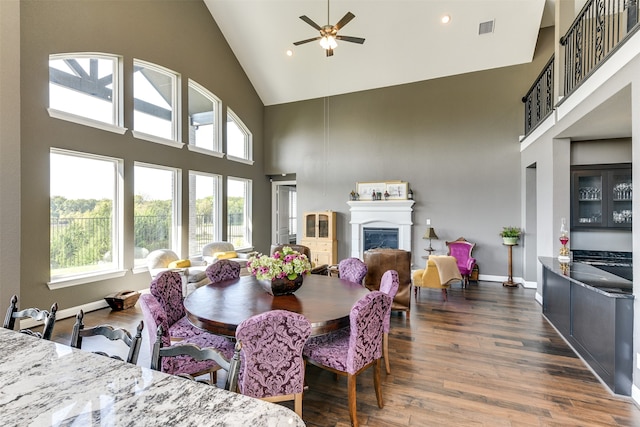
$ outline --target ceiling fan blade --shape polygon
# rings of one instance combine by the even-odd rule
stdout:
[[[350,12],[347,12],[344,16],[334,27],[336,31],[343,27],[355,17],[355,15]]]
[[[305,15],[301,16],[300,15],[300,19],[319,31],[323,30],[322,29],[321,27],[312,20]]]
[[[296,42],[292,43],[296,46],[310,42],[320,40],[321,38],[320,36],[312,38],[303,40]]]
[[[344,36],[338,35],[335,37],[337,40],[341,40],[354,43],[363,44],[365,40],[364,38],[348,36]]]
[[[333,49],[330,48],[326,50],[326,56],[328,57],[333,56]]]

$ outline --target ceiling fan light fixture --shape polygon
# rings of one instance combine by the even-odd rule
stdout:
[[[334,37],[332,36],[325,36],[320,39],[320,44],[323,49],[327,50],[331,49],[335,49],[337,47],[337,43]]]

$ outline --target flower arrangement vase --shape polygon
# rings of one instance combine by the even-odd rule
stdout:
[[[270,294],[274,296],[279,296],[292,294],[302,286],[303,280],[303,275],[298,275],[295,279],[291,280],[286,277],[280,279],[276,278],[269,280],[262,280],[258,279],[258,281],[264,290]]]

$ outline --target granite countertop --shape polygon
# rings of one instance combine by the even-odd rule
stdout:
[[[634,298],[633,293],[633,283],[623,278],[587,264],[579,262],[573,262],[568,264],[568,270],[563,269],[557,258],[547,257],[538,257],[543,266],[557,274],[565,277],[574,283],[590,288],[595,291],[610,297],[619,298]]]
[[[201,426],[210,425],[268,427],[305,425],[294,412],[282,406],[152,370],[6,329],[0,328],[0,412],[4,426],[69,426],[73,425],[92,426]]]

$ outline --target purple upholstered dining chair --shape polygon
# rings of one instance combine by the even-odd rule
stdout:
[[[151,294],[142,294],[139,300],[150,346],[150,350],[153,354],[154,343],[158,340],[158,328],[161,328],[161,343],[163,347],[171,347],[167,315],[161,303]],[[161,371],[176,375],[184,374],[195,377],[208,373],[210,374],[210,384],[216,384],[216,371],[220,369],[219,365],[213,361],[198,361],[185,356],[162,358]],[[208,347],[216,349],[229,361],[233,357],[234,345],[230,339],[204,332],[203,334],[184,338],[179,344],[194,344],[201,348]]]
[[[381,279],[380,290],[382,292],[389,296],[392,301],[399,288],[399,277],[397,271],[393,270],[388,270],[383,275]],[[385,362],[385,366],[387,374],[391,374],[390,368],[390,364],[388,352],[388,334],[390,330],[390,324],[391,306],[390,306],[387,314],[385,315],[383,325],[383,355]]]
[[[468,242],[467,240],[461,237],[454,241],[445,241],[448,248],[448,255],[455,257],[457,262],[458,268],[463,279],[463,287],[466,287],[469,283],[469,277],[476,263],[476,259],[472,257],[472,251],[475,246],[475,243]]]
[[[302,350],[311,332],[311,324],[303,315],[285,310],[272,310],[249,318],[240,323],[236,330],[236,339],[241,345],[240,359],[241,365],[238,380],[238,392],[253,397],[273,402],[294,400],[295,412],[302,418],[302,396],[304,385],[305,364],[302,355]]]
[[[351,422],[352,426],[358,427],[356,405],[356,378],[360,373],[373,366],[374,384],[378,404],[380,408],[384,407],[380,382],[380,360],[382,356],[384,318],[390,309],[392,301],[389,296],[380,291],[372,291],[355,303],[350,312],[350,327],[347,333],[344,329],[337,332],[310,338],[304,348],[303,354],[307,362],[334,373],[347,376],[348,386],[348,402]]]
[[[241,267],[238,262],[226,259],[222,259],[215,262],[206,268],[206,274],[209,279],[212,283],[216,283],[228,280],[236,279],[240,277],[240,273]]]
[[[174,271],[164,271],[156,276],[150,285],[150,292],[162,306],[167,316],[168,328],[168,334],[174,340],[179,340],[204,333],[204,331],[192,325],[187,318],[183,303],[182,282],[180,274]]]
[[[338,265],[339,277],[343,279],[348,280],[352,282],[358,283],[362,285],[362,282],[367,273],[367,267],[365,263],[359,259],[354,257],[341,260]]]

